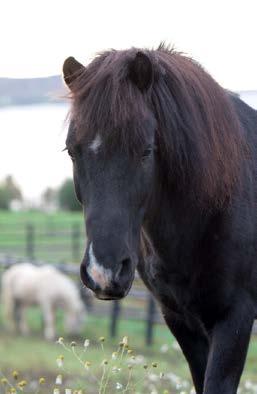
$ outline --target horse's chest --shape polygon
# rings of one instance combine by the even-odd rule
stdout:
[[[174,304],[182,310],[192,309],[193,305],[199,303],[197,295],[197,287],[194,286],[192,280],[186,276],[178,274],[169,274],[167,271],[166,275],[160,275],[156,277],[155,286],[155,293],[162,303],[169,304]]]
[[[200,318],[207,314],[205,312],[211,310],[216,300],[212,299],[212,297],[204,297],[205,286],[202,285],[205,280],[205,277],[196,272],[188,274],[179,269],[172,271],[161,266],[161,267],[157,264],[146,262],[147,268],[146,267],[139,269],[140,275],[147,286],[153,293],[160,303],[160,304],[173,310],[177,310],[182,313],[188,313],[196,315]]]

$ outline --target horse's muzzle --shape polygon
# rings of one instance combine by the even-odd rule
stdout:
[[[134,276],[134,272],[126,267],[124,270],[123,265],[114,275],[111,270],[104,270],[101,266],[98,270],[95,266],[93,268],[89,266],[83,261],[80,268],[80,273],[81,279],[85,286],[92,290],[96,296],[98,298],[102,300],[115,300],[123,298],[127,295],[130,289],[133,282]],[[125,264],[129,264],[127,260]]]

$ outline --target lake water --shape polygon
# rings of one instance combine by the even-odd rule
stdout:
[[[68,112],[68,106],[57,104],[46,104],[42,105],[21,106],[4,108],[0,109],[0,180],[8,174],[13,175],[23,191],[24,196],[32,200],[37,200],[41,193],[49,186],[56,187],[67,177],[71,177],[72,173],[71,162],[66,152],[61,152],[65,146],[65,142],[67,127],[66,116]]]
[[[65,141],[67,129],[67,124],[65,121],[68,111],[68,105],[52,104],[46,104],[42,105],[38,105],[11,107],[0,109],[0,180],[8,174],[13,175],[21,187],[25,197],[36,201],[47,186],[56,187],[67,177],[72,177],[72,172],[71,163],[66,152],[61,152],[65,145]],[[247,95],[241,98],[253,106],[253,98],[254,94],[252,92],[251,101]]]

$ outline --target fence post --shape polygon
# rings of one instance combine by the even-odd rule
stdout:
[[[34,225],[30,224],[27,224],[26,229],[26,256],[30,259],[32,260],[35,259],[35,230]]]
[[[120,314],[121,309],[120,304],[120,302],[116,300],[115,299],[112,303],[111,317],[110,328],[110,335],[112,338],[116,337],[117,333],[117,325]]]
[[[154,299],[151,294],[149,294],[148,301],[147,313],[146,328],[146,345],[148,346],[152,345],[153,341],[153,329],[154,321],[155,307],[155,303]]]
[[[80,257],[80,236],[81,236],[80,232],[80,228],[79,224],[74,224],[72,227],[72,232],[71,236],[72,236],[71,242],[71,246],[72,250],[71,251],[72,259],[77,262],[79,261]]]

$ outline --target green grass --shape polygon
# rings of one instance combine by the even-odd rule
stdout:
[[[32,223],[44,226],[47,223],[55,223],[58,225],[64,225],[72,221],[81,224],[83,221],[82,216],[82,212],[68,212],[63,211],[51,213],[46,213],[38,211],[25,211],[17,212],[0,210],[0,223],[4,223],[9,226],[22,224],[27,223]]]
[[[144,357],[143,363],[157,362],[159,367],[155,370],[150,368],[150,374],[157,376],[161,371],[167,374],[171,372],[181,378],[181,382],[191,382],[187,365],[181,352],[176,347],[176,342],[164,325],[156,325],[155,330],[155,338],[154,345],[147,348],[145,344],[145,327],[143,322],[122,320],[119,325],[119,333],[118,338],[112,339],[108,338],[109,326],[109,319],[89,316],[83,328],[83,332],[79,338],[67,338],[65,340],[70,350],[70,342],[75,339],[78,345],[78,354],[81,354],[84,361],[90,361],[92,365],[90,369],[100,382],[102,370],[101,363],[103,359],[110,359],[111,353],[117,349],[119,339],[125,335],[129,337],[130,346],[136,354]],[[92,379],[90,373],[84,370],[72,352],[66,351],[61,345],[44,341],[40,329],[40,312],[35,308],[29,312],[29,320],[32,333],[30,337],[24,337],[12,335],[4,330],[1,323],[0,350],[0,370],[9,376],[14,369],[20,371],[21,376],[29,380],[37,379],[41,376],[45,376],[49,384],[48,388],[41,393],[49,393],[56,376],[60,371],[56,364],[56,358],[61,354],[65,355],[64,366],[66,372],[62,372],[68,382],[78,382],[87,387],[87,393],[92,394],[97,393],[96,384]],[[247,361],[242,379],[242,393],[253,392],[245,390],[244,385],[247,380],[257,385],[257,338],[252,336]],[[137,365],[133,373],[135,381],[141,382],[138,386],[139,393],[150,393],[144,386],[146,379],[142,378],[146,372],[141,365]],[[183,391],[180,387],[178,391],[167,377],[158,385],[161,394],[165,388],[171,394]],[[113,384],[117,381],[125,383],[128,376],[128,370],[123,368],[123,372],[114,377]],[[58,314],[58,334],[65,337],[62,327],[62,315]],[[87,337],[91,342],[86,352],[81,351],[83,343]],[[103,352],[98,339],[101,335],[106,338]],[[168,344],[168,349],[164,354],[161,349],[163,344]],[[187,394],[190,389],[185,389]]]
[[[55,377],[60,371],[56,364],[56,358],[62,353],[65,357],[64,361],[65,371],[69,372],[63,374],[67,377],[72,376],[72,380],[75,380],[87,385],[88,393],[97,393],[94,382],[81,366],[72,353],[65,350],[60,344],[46,342],[40,334],[40,315],[38,309],[34,308],[29,313],[29,320],[32,333],[31,337],[24,337],[12,335],[2,329],[2,334],[0,337],[0,370],[9,377],[14,369],[19,371],[22,376],[29,380],[37,379],[41,376],[46,376],[48,381],[54,382]],[[167,328],[161,325],[156,326],[154,346],[146,348],[144,339],[145,335],[145,327],[143,323],[139,322],[122,320],[119,325],[119,337],[114,339],[108,339],[109,326],[109,322],[107,318],[100,318],[89,316],[86,322],[80,339],[75,338],[78,344],[82,346],[85,338],[90,339],[90,345],[86,353],[82,352],[83,361],[89,360],[92,364],[91,369],[100,382],[102,370],[101,363],[103,359],[110,359],[111,354],[117,349],[120,339],[126,334],[129,338],[130,346],[133,348],[136,354],[144,356],[146,361],[158,363],[158,368],[152,372],[169,371],[184,377],[188,377],[188,372],[182,356],[178,351],[172,350],[172,344],[174,341],[170,335]],[[136,383],[142,381],[138,385],[138,389],[143,390],[144,379],[141,378],[147,373],[143,368],[143,364],[136,367],[134,374]],[[64,335],[62,327],[62,315],[58,314],[58,331],[59,335]],[[129,372],[125,367],[125,371],[116,378],[125,383]],[[169,343],[169,350],[165,353],[161,353],[160,348],[164,343]],[[102,336],[106,338],[103,352],[102,350],[98,338]],[[67,343],[70,349],[69,344],[73,338],[68,338]],[[167,382],[162,383],[166,388]],[[148,391],[138,391],[143,393]]]

